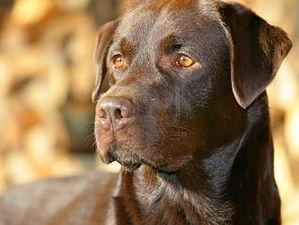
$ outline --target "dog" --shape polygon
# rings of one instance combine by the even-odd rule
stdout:
[[[207,0],[133,0],[127,12],[118,19],[104,25],[99,32],[95,50],[96,82],[91,99],[96,103],[95,132],[98,154],[104,163],[118,162],[123,166],[119,174],[105,174],[95,172],[82,176],[42,181],[11,190],[0,199],[0,224],[5,225],[81,225],[85,224],[128,225],[281,225],[280,200],[273,173],[273,147],[266,89],[274,78],[283,60],[291,48],[292,44],[286,33],[279,28],[271,25],[248,8],[238,3]],[[109,86],[103,93],[103,82]]]

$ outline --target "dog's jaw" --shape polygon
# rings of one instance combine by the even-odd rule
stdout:
[[[197,159],[185,167],[178,171],[172,172],[156,169],[151,166],[143,165],[134,171],[122,170],[121,175],[120,183],[122,183],[121,187],[130,186],[131,190],[124,188],[115,195],[130,196],[137,200],[136,205],[134,210],[139,213],[138,218],[142,218],[142,224],[149,224],[147,225],[157,224],[157,218],[159,218],[159,224],[165,224],[174,223],[180,225],[188,223],[193,224],[195,220],[199,224],[209,224],[222,225],[231,224],[231,219],[234,212],[233,204],[226,198],[224,189],[226,182],[228,182],[234,160],[236,156],[239,139],[237,139],[224,148],[219,150],[218,154],[211,156],[211,158],[205,160]],[[179,208],[183,211],[176,215],[171,214]],[[117,200],[125,202],[125,196]],[[216,166],[222,161],[224,165],[220,167]],[[166,207],[170,210],[158,210]],[[221,176],[223,182],[218,182]],[[212,178],[208,176],[214,174]],[[131,192],[134,187],[134,193]]]

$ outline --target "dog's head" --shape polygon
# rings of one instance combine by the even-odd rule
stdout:
[[[95,57],[97,74],[95,88],[93,92],[93,100],[97,102],[95,124],[95,130],[98,152],[104,162],[108,163],[115,160],[132,169],[145,164],[162,171],[173,172],[192,162],[194,154],[205,157],[221,146],[228,144],[240,136],[246,125],[246,110],[265,90],[267,86],[273,79],[282,61],[291,47],[291,42],[282,30],[269,24],[246,7],[236,3],[228,3],[205,0],[149,0],[136,2],[128,12],[119,19],[102,26],[98,36]],[[109,84],[109,89],[103,94],[99,91],[105,78]]]

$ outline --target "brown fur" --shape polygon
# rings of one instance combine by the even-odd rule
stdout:
[[[291,47],[291,42],[284,31],[268,23],[249,9],[241,4],[207,0],[136,0],[122,17],[103,26],[100,30],[95,52],[96,82],[93,92],[93,99],[96,103],[95,132],[98,154],[105,163],[116,161],[123,165],[119,175],[93,173],[82,177],[42,182],[14,189],[0,198],[0,224],[7,225],[91,225],[95,224],[110,225],[281,225],[280,200],[274,177],[273,166],[273,148],[266,87],[273,80],[280,65]],[[114,54],[121,54],[127,65],[118,71],[113,64]],[[194,64],[187,68],[180,66],[176,60],[183,55],[193,58]],[[110,84],[103,94],[102,87],[107,78]]]

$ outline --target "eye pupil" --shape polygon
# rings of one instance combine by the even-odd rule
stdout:
[[[193,65],[193,61],[190,57],[183,55],[182,54],[179,58],[178,62],[179,66],[185,67],[189,67]]]
[[[117,57],[116,62],[118,63],[122,62],[122,58],[121,57]]]
[[[116,55],[114,58],[114,63],[113,61],[115,68],[116,69],[122,69],[124,66],[124,60],[122,55]]]

